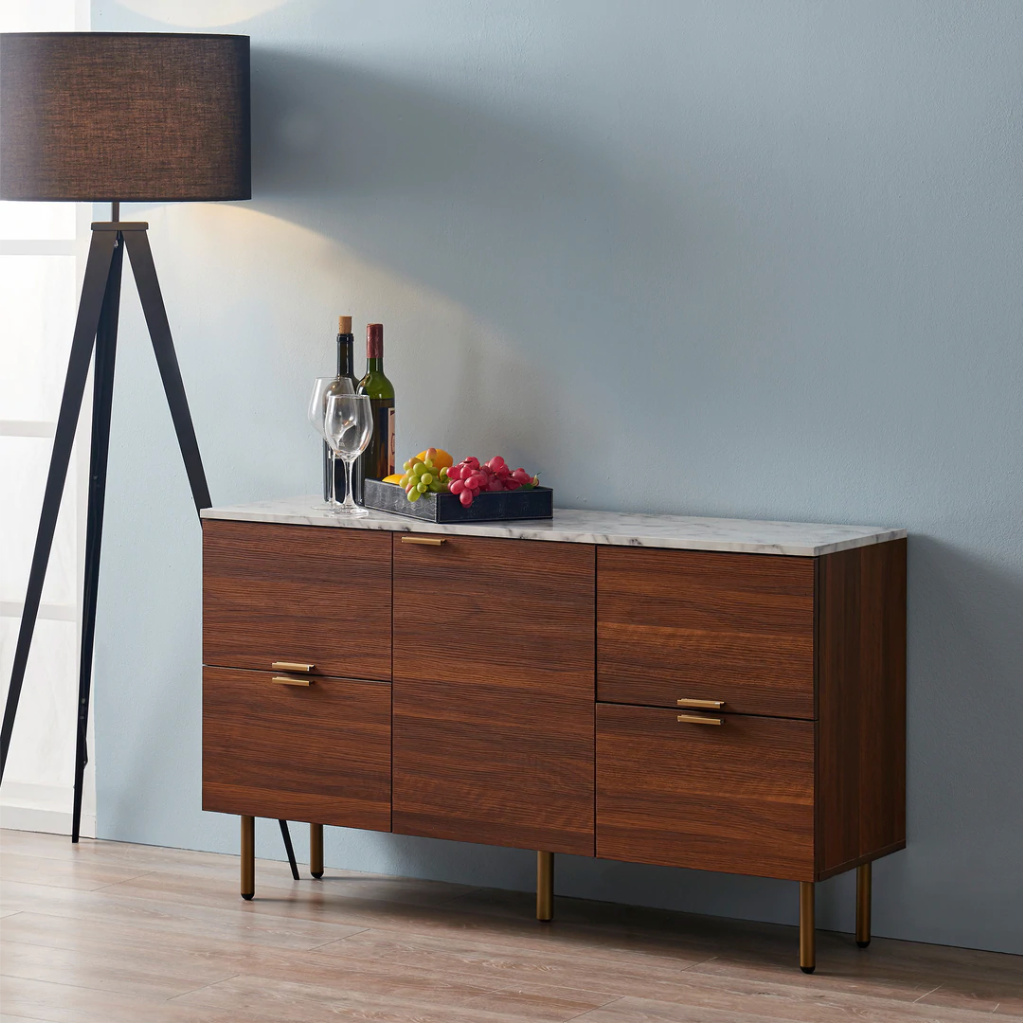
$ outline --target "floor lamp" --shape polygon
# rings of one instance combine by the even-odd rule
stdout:
[[[78,699],[72,842],[79,839],[84,768],[87,762],[87,731],[106,474],[123,255],[127,250],[197,511],[211,501],[144,223],[119,221],[119,202],[167,202],[251,199],[250,168],[249,37],[232,34],[96,33],[9,33],[0,35],[0,199],[27,201],[112,202],[111,221],[93,223],[91,240],[0,738],[0,779],[6,763],[74,438],[94,347],[95,363]],[[299,878],[286,823],[280,822],[293,877]]]

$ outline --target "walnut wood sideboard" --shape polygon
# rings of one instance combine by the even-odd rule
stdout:
[[[870,941],[871,862],[905,847],[905,705],[906,533],[901,530],[557,510],[552,521],[440,526],[379,514],[349,524],[312,511],[312,497],[203,510],[203,808],[242,816],[242,896],[255,892],[253,833],[255,816],[311,823],[311,874],[322,876],[324,824],[537,850],[537,918],[553,916],[553,855],[560,853],[785,879],[800,883],[799,966],[814,970],[814,883],[841,872],[857,869],[857,943]]]

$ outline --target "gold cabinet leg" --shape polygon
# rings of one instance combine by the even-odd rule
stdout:
[[[310,872],[313,877],[318,879],[322,877],[324,872],[323,849],[323,825],[310,823]]]
[[[871,940],[872,866],[870,862],[857,867],[856,906],[856,943],[861,948],[866,948]]]
[[[242,815],[241,820],[240,871],[240,886],[242,898],[248,900],[253,899],[255,887],[255,853],[254,849],[255,829],[255,817]]]
[[[554,856],[553,852],[537,851],[537,875],[536,916],[538,921],[550,921],[553,916],[553,884]]]
[[[809,974],[814,972],[816,964],[815,939],[815,882],[800,882],[800,927],[799,940],[800,966],[802,971]]]

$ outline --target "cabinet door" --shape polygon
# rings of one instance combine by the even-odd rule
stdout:
[[[806,881],[814,880],[814,722],[739,715],[706,716],[666,709],[599,704],[597,711],[597,857]],[[724,720],[721,726],[676,721],[679,713]]]
[[[204,664],[269,671],[277,663],[309,664],[313,675],[389,680],[391,665],[391,535],[367,530],[205,520],[203,531],[203,654]]]
[[[597,553],[597,664],[598,696],[601,701],[628,704],[675,706],[688,700],[721,701],[725,711],[796,718],[814,718],[814,559],[784,556],[603,547]]]
[[[394,535],[393,831],[505,846],[592,855],[594,799],[594,548],[583,545],[450,536],[437,546],[419,545],[415,536]]]
[[[205,668],[203,686],[203,810],[304,821],[381,831],[390,830],[390,686],[386,683],[317,677],[307,686],[276,684],[272,673]]]

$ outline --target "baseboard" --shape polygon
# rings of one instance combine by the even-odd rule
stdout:
[[[39,832],[70,836],[72,823],[72,793],[70,788],[5,782],[3,792],[0,796],[0,827],[13,830]],[[81,837],[94,838],[96,834],[96,816],[94,812],[81,814],[80,833]]]

